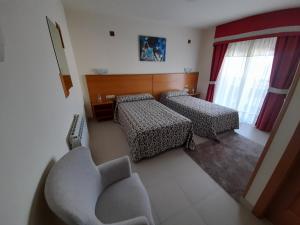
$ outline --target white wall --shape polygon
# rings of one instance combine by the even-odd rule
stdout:
[[[201,36],[200,30],[196,29],[170,26],[156,22],[123,18],[113,17],[90,13],[66,11],[67,19],[76,58],[78,63],[79,73],[82,75],[89,73],[94,73],[93,69],[98,68],[107,68],[110,74],[139,73],[156,73],[183,72],[185,67],[190,67],[194,71],[198,71]],[[166,62],[140,62],[138,56],[138,35],[143,35],[158,36],[167,38]],[[84,78],[82,78],[85,100],[88,107],[88,94],[84,82]],[[109,30],[115,31],[116,37],[109,37]],[[193,42],[190,44],[187,43],[189,38]]]
[[[33,202],[34,198],[39,200],[43,189],[37,190],[42,174],[51,161],[59,158],[68,151],[66,137],[74,113],[83,113],[83,101],[76,67],[62,5],[59,0],[10,0],[0,2],[0,25],[5,41],[5,61],[0,63],[0,103],[1,107],[0,116],[0,176],[1,180],[0,195],[0,224],[10,225],[33,224],[29,216],[39,209],[32,209],[37,203],[37,208],[42,209],[42,204]],[[46,21],[46,16],[60,24],[65,42],[67,59],[74,84],[69,97],[65,98],[60,80],[58,76],[59,71],[52,46]],[[49,224],[46,216],[41,224]]]
[[[206,95],[209,82],[211,66],[213,51],[214,36],[215,32],[215,27],[211,27],[202,30],[202,36],[200,56],[199,76],[198,85],[198,90],[202,95],[205,99]]]
[[[253,207],[257,201],[270,178],[273,172],[284,152],[300,120],[300,115],[299,111],[300,107],[300,82],[298,82],[297,86],[291,101],[281,123],[277,131],[264,160],[245,198]]]

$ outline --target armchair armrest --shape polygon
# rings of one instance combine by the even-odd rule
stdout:
[[[150,225],[146,217],[142,216],[138,216],[140,217],[137,217],[123,221],[116,223],[111,224],[113,225]]]
[[[126,178],[131,176],[132,174],[130,162],[128,156],[124,156],[110,161],[97,166],[100,174],[101,174],[101,177],[104,187],[106,187],[118,181]]]
[[[144,216],[141,216],[137,217],[130,219],[114,223],[110,223],[110,225],[151,225],[148,221],[148,219]],[[91,220],[90,220],[88,224],[91,225],[104,225],[103,223],[98,220],[99,219],[95,217]]]

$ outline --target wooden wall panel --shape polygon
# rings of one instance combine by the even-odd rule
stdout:
[[[141,75],[86,75],[87,86],[88,88],[91,104],[95,104],[99,95],[103,96],[108,95],[120,95],[140,93],[152,93],[152,75],[146,75]]]
[[[198,72],[194,72],[196,73],[190,73],[186,74],[182,73],[170,74],[159,74],[153,75],[153,94],[155,97],[159,97],[162,92],[173,90],[182,90],[185,88],[192,90],[193,88],[196,92],[197,87],[198,77]]]
[[[184,74],[186,73],[176,73],[154,74],[138,74],[116,75],[86,75],[86,80],[90,98],[91,104],[96,104],[98,96],[100,95],[103,97],[107,95],[120,95],[142,93],[149,93],[153,94],[157,99],[162,92],[172,90],[181,90],[187,88],[196,90],[197,86],[198,78],[198,72]]]

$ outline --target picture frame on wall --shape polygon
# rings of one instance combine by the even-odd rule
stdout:
[[[166,60],[166,38],[160,37],[156,37],[139,35],[139,59],[140,61],[159,62],[165,62]]]

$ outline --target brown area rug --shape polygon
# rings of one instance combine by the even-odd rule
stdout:
[[[219,143],[212,140],[197,145],[195,151],[186,150],[185,152],[207,173],[235,199],[238,201],[242,195],[245,189],[249,179],[254,169],[260,155],[264,147],[232,131],[221,134],[218,136],[220,141]]]

